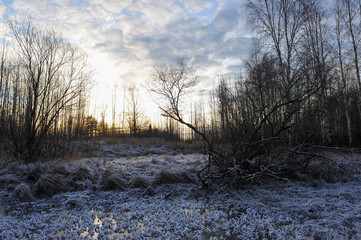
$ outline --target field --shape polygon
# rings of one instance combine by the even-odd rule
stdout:
[[[290,182],[268,179],[257,184],[236,188],[219,186],[209,189],[202,189],[197,179],[197,172],[205,163],[206,159],[204,155],[197,153],[187,153],[161,145],[140,146],[132,143],[101,143],[91,146],[92,154],[88,157],[56,160],[25,165],[9,161],[5,156],[1,159],[0,182],[0,239],[176,239],[361,239],[361,175],[358,169],[358,158],[356,154],[348,158],[337,159],[340,163],[355,170],[346,177],[334,179],[317,178]]]

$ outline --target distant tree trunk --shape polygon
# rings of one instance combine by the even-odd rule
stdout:
[[[128,90],[128,96],[127,100],[128,104],[128,124],[130,135],[136,136],[137,134],[141,132],[141,130],[147,126],[143,112],[143,109],[141,108],[139,94],[138,95],[138,90],[133,84]]]
[[[337,57],[340,70],[340,74],[342,85],[342,86],[341,90],[344,102],[344,107],[345,111],[344,113],[346,118],[347,126],[348,144],[351,146],[353,142],[352,130],[350,113],[349,110],[349,104],[348,83],[344,68],[344,58],[343,54],[344,44],[343,36],[344,30],[342,22],[343,16],[343,12],[341,8],[343,7],[341,2],[338,1],[336,4],[335,21],[335,32],[337,44],[337,48],[336,55]]]
[[[357,18],[357,14],[360,14],[358,17],[359,18],[361,17],[361,12],[357,11],[359,6],[357,6],[355,1],[353,0],[344,0],[344,2],[346,9],[346,21],[348,29],[349,34],[351,39],[354,66],[355,68],[355,73],[358,85],[359,91],[359,102],[361,102],[361,81],[359,65],[358,53],[359,49],[358,50],[359,39],[355,36],[359,36],[358,26],[355,26],[355,18]],[[360,117],[361,119],[361,104],[359,103],[358,105]]]
[[[0,55],[0,137],[4,136],[7,134],[8,128],[8,120],[10,116],[9,108],[10,96],[10,90],[9,81],[10,69],[8,69],[7,58],[6,42],[4,42],[3,45]]]

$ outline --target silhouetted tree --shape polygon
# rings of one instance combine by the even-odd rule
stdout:
[[[149,124],[145,122],[146,120],[144,115],[143,110],[141,107],[140,99],[139,97],[138,90],[134,85],[128,88],[128,96],[127,100],[128,104],[128,111],[127,115],[129,131],[131,135],[136,136],[142,129],[146,129],[147,125]]]
[[[17,152],[28,162],[36,160],[33,158],[41,152],[43,143],[49,131],[52,127],[62,111],[73,104],[73,100],[80,96],[78,95],[86,89],[90,81],[91,73],[87,68],[86,57],[77,47],[69,43],[58,33],[52,29],[38,24],[30,17],[24,17],[16,19],[9,20],[9,25],[13,39],[13,46],[16,52],[18,61],[20,65],[18,69],[20,77],[23,81],[23,85],[20,93],[22,102],[24,102],[24,111],[20,112],[17,117],[13,116],[11,129],[14,145]]]
[[[179,59],[176,65],[169,65],[155,66],[152,78],[148,84],[148,89],[153,93],[159,108],[162,112],[162,116],[170,118],[188,127],[201,136],[211,149],[211,143],[203,132],[190,123],[184,120],[184,116],[182,110],[182,101],[186,94],[188,94],[192,87],[196,86],[199,80],[199,77],[193,68],[186,64],[184,59]]]

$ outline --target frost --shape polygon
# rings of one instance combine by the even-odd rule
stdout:
[[[327,183],[320,181],[316,184],[305,182],[286,183],[272,182],[258,186],[248,186],[244,189],[223,189],[213,192],[200,189],[196,179],[197,169],[201,168],[204,161],[204,156],[197,154],[184,155],[171,153],[159,155],[150,154],[146,155],[118,156],[126,147],[116,150],[112,146],[108,150],[116,157],[101,157],[81,159],[67,162],[44,163],[43,165],[13,166],[2,169],[0,175],[3,182],[0,189],[0,239],[78,239],[192,239],[361,239],[361,186],[358,175],[352,181],[336,183]],[[29,202],[15,201],[13,193],[14,189],[22,189],[20,193],[28,191],[32,183],[34,193],[46,191],[51,186],[52,196],[45,198],[32,198]],[[28,181],[27,185],[21,185],[17,188],[20,181]],[[62,179],[58,174],[64,174],[68,179]],[[51,182],[57,182],[56,189]],[[108,188],[116,190],[103,191]],[[153,148],[149,152],[157,152]]]

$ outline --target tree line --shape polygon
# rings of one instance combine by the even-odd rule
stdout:
[[[308,167],[315,158],[327,159],[319,151],[338,146],[359,146],[361,139],[361,85],[359,64],[361,27],[361,0],[335,0],[333,5],[329,6],[329,1],[307,0],[246,0],[246,6],[249,26],[254,30],[256,37],[248,58],[245,62],[242,75],[234,79],[220,79],[210,98],[210,109],[207,118],[186,121],[180,104],[186,92],[191,91],[198,81],[193,69],[181,62],[156,68],[149,89],[160,99],[158,102],[164,115],[190,128],[206,143],[209,156],[209,163],[200,173],[200,177],[205,184],[209,179],[231,176],[233,180],[240,181],[254,180],[257,176],[266,175],[276,177],[281,177],[286,174],[291,175],[300,170]]]
[[[361,1],[345,1],[337,0],[331,8],[326,1],[268,0],[247,1],[249,22],[258,37],[254,39],[248,59],[244,61],[242,75],[233,79],[221,77],[215,89],[211,92],[209,104],[194,110],[194,117],[189,121],[214,137],[218,141],[231,142],[243,135],[258,139],[264,139],[282,133],[286,134],[289,145],[305,142],[330,146],[359,146],[361,139],[361,89],[359,61],[361,38]],[[161,74],[156,70],[156,79],[162,79],[165,74],[172,75],[165,71]],[[177,108],[172,101],[167,107]],[[174,70],[180,67],[179,63],[172,66]],[[162,108],[166,113],[170,110]],[[167,91],[164,87],[161,91]],[[207,112],[205,117],[203,111]]]
[[[65,148],[66,141],[77,139],[85,139],[97,137],[124,136],[158,136],[177,139],[176,135],[169,131],[164,132],[156,129],[144,114],[137,87],[133,85],[124,90],[124,108],[118,127],[116,123],[116,92],[113,93],[112,102],[112,121],[111,126],[105,119],[107,112],[107,106],[102,106],[100,110],[100,120],[89,114],[89,94],[92,83],[93,70],[88,63],[87,55],[75,44],[64,38],[62,34],[50,27],[38,23],[30,15],[11,18],[8,23],[9,31],[2,41],[0,52],[0,140],[4,148],[9,148],[14,155],[28,162],[36,161],[40,156],[48,156],[50,152],[55,152]]]
[[[85,108],[87,100],[87,92],[91,79],[92,73],[88,65],[86,55],[75,44],[71,43],[54,30],[37,23],[30,17],[21,17],[11,19],[8,24],[10,30],[9,39],[4,38],[0,55],[0,136],[9,140],[14,153],[29,161],[33,161],[35,156],[42,153],[44,143],[48,138],[67,134],[71,131],[80,134],[85,120]]]
[[[361,19],[361,5],[359,0],[336,0],[331,8],[325,1],[307,0],[247,0],[246,7],[250,25],[256,36],[249,57],[244,64],[242,74],[234,79],[218,79],[216,88],[212,91],[207,106],[195,103],[186,118],[182,103],[188,92],[197,85],[200,76],[182,59],[176,64],[167,64],[155,67],[147,88],[153,93],[164,117],[163,126],[167,134],[179,138],[204,140],[218,168],[225,172],[229,171],[231,158],[235,168],[249,167],[261,155],[272,156],[281,145],[284,152],[303,153],[311,146],[356,146],[360,143],[361,97],[361,84],[359,67]],[[9,20],[10,40],[3,42],[0,54],[0,135],[11,140],[15,153],[30,161],[44,149],[42,145],[49,139],[117,135],[115,120],[115,93],[112,105],[112,126],[105,122],[106,106],[101,113],[101,121],[87,113],[88,95],[92,74],[85,55],[75,44],[71,43],[54,30],[34,22],[31,16]],[[123,113],[121,123],[123,130],[127,124],[129,135],[136,135],[145,131],[153,132],[154,128],[145,118],[136,88],[130,87],[127,94],[127,114]],[[217,144],[224,144],[230,148],[217,149]]]

